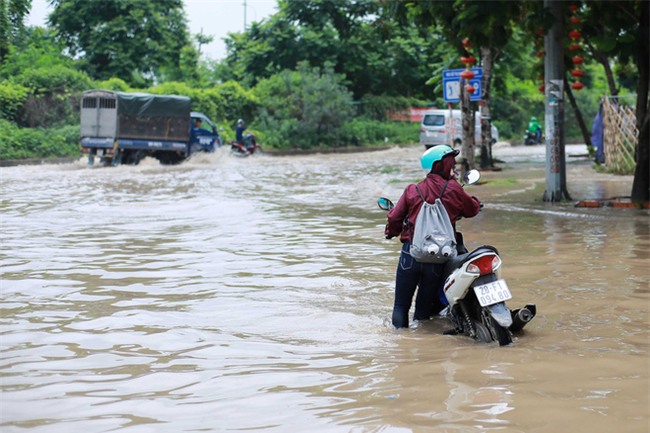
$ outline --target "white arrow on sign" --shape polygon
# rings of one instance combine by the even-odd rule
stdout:
[[[460,90],[459,81],[447,81],[446,84],[445,90],[446,90],[445,94],[445,98],[447,99],[451,99],[451,100],[460,98]]]

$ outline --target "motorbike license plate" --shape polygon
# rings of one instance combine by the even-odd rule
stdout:
[[[510,292],[505,280],[502,279],[486,284],[473,287],[477,298],[481,306],[484,307],[508,300],[512,298],[511,292]]]

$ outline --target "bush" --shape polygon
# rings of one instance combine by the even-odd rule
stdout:
[[[25,87],[18,84],[15,84],[8,81],[0,82],[0,119],[10,120],[12,121],[16,120],[17,114],[24,104],[29,94],[29,90]]]
[[[334,73],[329,67],[322,71],[318,68],[311,69],[305,64],[300,64],[298,71],[284,71],[260,82],[253,91],[259,102],[259,128],[264,132],[268,144],[277,148],[295,148],[302,149],[325,146],[335,147],[340,145],[340,135],[342,124],[352,116],[352,95],[343,84],[343,76]]]
[[[73,157],[79,155],[79,126],[68,126],[56,129],[24,128],[19,128],[14,124],[5,120],[0,120],[0,160],[18,159],[48,157],[63,157],[68,156]]]
[[[33,94],[38,95],[65,95],[82,92],[90,88],[92,81],[85,73],[76,70],[62,65],[53,65],[55,66],[24,70],[26,71],[14,77],[13,81],[30,89]]]
[[[344,123],[341,133],[341,142],[345,145],[357,146],[383,144],[411,144],[419,142],[419,124],[410,122],[382,122],[359,119],[354,119]]]
[[[214,90],[218,98],[217,118],[228,122],[230,127],[234,128],[237,119],[242,118],[248,123],[252,120],[254,114],[257,108],[257,100],[253,92],[245,89],[238,83],[233,81],[228,81],[224,83],[216,86],[215,85]]]
[[[130,89],[129,85],[123,80],[119,78],[112,78],[102,81],[96,82],[93,86],[94,89],[99,89],[115,91],[124,92],[128,92]]]
[[[382,121],[387,120],[387,115],[392,112],[400,112],[408,109],[413,106],[426,107],[426,103],[405,97],[384,96],[370,95],[366,95],[360,100],[358,116],[368,119]]]

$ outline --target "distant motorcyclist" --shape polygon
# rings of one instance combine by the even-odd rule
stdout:
[[[244,135],[243,135],[246,130],[246,128],[245,123],[243,119],[238,119],[237,123],[236,132],[236,142],[243,145],[244,143]]]
[[[542,131],[542,127],[534,116],[530,119],[528,126],[527,131],[533,134],[534,134],[537,143],[541,142]]]
[[[238,152],[243,155],[248,155],[254,153],[259,147],[256,142],[254,135],[249,133],[245,134],[247,130],[246,125],[243,119],[238,119],[237,123],[236,132],[236,137],[234,142],[231,142],[232,148]]]

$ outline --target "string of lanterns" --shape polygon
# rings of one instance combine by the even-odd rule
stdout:
[[[461,57],[461,61],[465,66],[465,70],[460,74],[461,78],[465,81],[465,89],[468,94],[472,95],[476,90],[475,88],[469,81],[475,77],[475,73],[469,69],[476,63],[476,58],[468,52],[472,46],[467,37],[461,42],[468,56]]]
[[[578,7],[576,4],[572,4],[567,7],[571,13],[569,20],[572,27],[568,34],[571,39],[571,43],[568,48],[572,53],[572,61],[574,65],[574,69],[570,72],[575,81],[571,85],[572,89],[579,91],[585,87],[584,83],[580,81],[585,75],[585,71],[581,67],[584,61],[584,60],[578,53],[583,49],[579,42],[582,36],[579,27],[581,20],[576,14]]]

